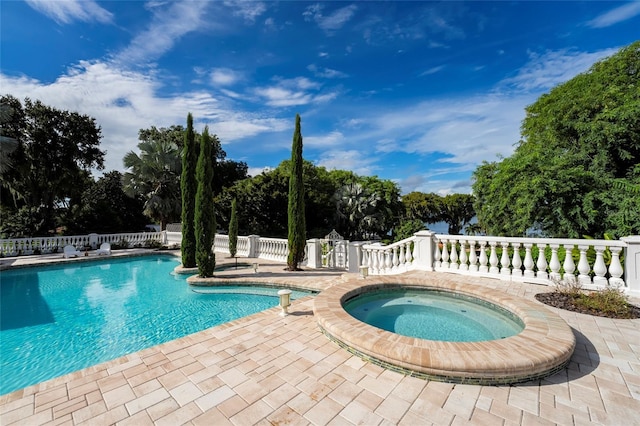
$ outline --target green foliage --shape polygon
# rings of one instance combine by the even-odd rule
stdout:
[[[190,112],[187,117],[187,128],[184,134],[184,142],[182,158],[181,193],[182,197],[182,241],[181,245],[182,265],[186,268],[192,268],[196,266],[196,246],[195,227],[194,223],[195,219],[195,198],[197,190],[196,171],[198,156],[198,151],[195,140],[195,134],[193,128],[193,118]]]
[[[122,174],[115,170],[106,174],[93,183],[82,193],[81,202],[72,208],[71,220],[66,221],[66,234],[103,233],[138,232],[144,229],[147,221],[142,212],[143,201],[133,198],[126,195],[123,189]]]
[[[6,147],[13,151],[3,159],[0,183],[2,212],[3,218],[1,233],[10,237],[27,236],[38,236],[50,234],[70,212],[70,208],[79,202],[82,192],[91,182],[89,171],[93,168],[103,169],[104,152],[99,149],[101,131],[94,118],[74,112],[60,110],[45,105],[38,101],[33,102],[27,98],[23,104],[10,94],[0,97],[2,116],[2,147],[4,156]]]
[[[640,183],[640,89],[640,42],[635,42],[611,57],[594,64],[590,70],[556,87],[526,108],[526,116],[522,125],[522,138],[513,155],[498,162],[484,163],[475,171],[473,185],[479,221],[491,235],[523,235],[533,227],[546,236],[578,238],[585,233],[600,238],[607,232],[616,237],[640,233],[640,198],[634,190]]]
[[[417,232],[426,229],[423,221],[418,219],[411,219],[403,222],[398,226],[394,230],[394,242],[402,240],[413,236]]]
[[[232,202],[231,209],[231,218],[230,218],[228,234],[229,240],[229,249],[231,257],[235,257],[237,252],[238,230],[237,205],[237,200],[234,198]]]
[[[158,129],[153,126],[149,129],[141,129],[138,136],[141,141],[138,145],[139,155],[130,150],[123,159],[124,165],[132,171],[124,173],[124,189],[130,196],[140,196],[145,199],[144,214],[161,224],[161,229],[165,231],[167,223],[175,221],[181,216],[181,195],[180,186],[181,164],[181,150],[180,146],[184,137],[184,129],[180,126]]]
[[[442,197],[434,193],[411,192],[402,197],[402,201],[405,211],[405,217],[410,220],[420,220],[426,223],[435,223],[441,221],[449,224],[448,233],[452,235],[460,234],[461,230],[466,226],[475,215],[475,211],[473,207],[474,196],[467,194],[450,194]]]
[[[303,175],[303,143],[300,126],[300,116],[296,114],[294,135],[293,135],[291,161],[291,172],[289,181],[288,202],[288,242],[289,252],[287,262],[289,271],[299,270],[299,264],[303,261],[306,242],[305,202]]]
[[[196,259],[200,277],[212,277],[215,267],[215,255],[213,252],[213,245],[216,227],[215,216],[213,201],[213,192],[212,185],[214,172],[211,155],[212,145],[212,138],[215,144],[218,140],[215,135],[211,138],[208,131],[208,127],[205,127],[200,139],[200,151],[196,170],[197,188],[195,210]]]
[[[449,225],[448,230],[448,234],[453,235],[458,235],[464,226],[467,225],[476,214],[473,205],[474,199],[473,195],[465,194],[448,194],[442,200],[441,220],[445,222]]]

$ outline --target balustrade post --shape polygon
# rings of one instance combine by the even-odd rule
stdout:
[[[523,274],[521,267],[522,267],[522,262],[520,254],[520,249],[521,243],[512,243],[513,251],[514,249],[512,260],[512,275],[520,278]]]
[[[496,250],[497,243],[492,241],[489,244],[491,248],[489,260],[490,265],[489,272],[490,273],[495,274],[499,273],[499,268],[497,267],[498,263],[497,251]]]
[[[608,282],[605,276],[607,272],[607,268],[604,259],[604,253],[605,247],[599,246],[595,246],[594,248],[596,251],[596,259],[593,267],[593,271],[595,275],[593,278],[593,284],[599,286],[607,286]]]
[[[563,267],[564,271],[563,281],[568,284],[572,284],[576,282],[576,278],[574,274],[575,270],[575,264],[573,258],[572,252],[573,250],[573,246],[569,246],[565,245],[565,258],[563,263]]]
[[[634,296],[640,297],[640,235],[630,236],[620,239],[627,244],[625,251],[624,279],[627,291]]]
[[[510,259],[508,253],[509,242],[504,242],[502,244],[501,242],[502,249],[502,253],[500,261],[501,268],[500,271],[501,275],[509,275],[511,274],[510,263]]]
[[[363,260],[363,253],[362,246],[365,244],[362,242],[348,242],[347,266],[348,272],[352,272],[359,273]],[[321,253],[320,240],[318,240],[318,243],[320,266],[322,261],[321,257]]]
[[[445,238],[442,241],[442,267],[445,269],[449,269],[450,265],[449,260],[448,246],[447,248],[448,242]]]
[[[451,262],[450,265],[450,269],[454,269],[454,270],[459,268],[458,261],[458,256],[456,246],[456,240],[450,240],[451,242],[451,254],[450,258]]]
[[[612,256],[610,265],[608,269],[610,277],[609,280],[609,285],[616,287],[624,287],[624,280],[621,278],[623,273],[623,269],[619,257],[621,250],[622,252],[622,247],[609,247]]]
[[[534,267],[535,265],[532,255],[532,250],[533,244],[529,243],[524,243],[525,251],[525,255],[524,266],[525,268],[524,273],[524,277],[531,278],[535,277]]]
[[[467,262],[468,260],[466,249],[466,247],[467,241],[461,239],[460,243],[461,247],[460,248],[460,256],[459,258],[460,262],[459,269],[465,271],[469,269]]]
[[[543,245],[538,244],[538,258],[536,264],[538,270],[536,276],[539,278],[546,279],[550,278],[547,272],[547,267],[548,265],[546,260],[545,253],[546,244],[541,244]]]
[[[469,248],[470,249],[469,254],[469,271],[473,272],[477,272],[478,270],[478,262],[476,250],[476,241],[474,240],[470,241]]]
[[[579,245],[578,247],[580,255],[578,266],[579,275],[578,276],[578,280],[581,285],[587,284],[591,284],[591,277],[589,276],[590,268],[587,257],[587,251],[589,248],[589,246],[585,246]]]
[[[437,245],[435,239],[435,233],[427,230],[423,230],[414,234],[415,238],[413,260],[413,264],[416,269],[429,271],[433,271],[435,265],[437,268],[436,251]]]
[[[485,246],[486,248],[486,242],[482,241],[481,243],[480,241],[480,253],[479,260],[480,264],[479,268],[479,272],[483,273],[487,273],[489,270],[487,266],[488,261]]]
[[[549,278],[553,281],[558,281],[562,278],[559,272],[561,267],[558,256],[558,252],[559,244],[551,244],[550,247],[552,252],[550,261],[549,266],[550,271]]]
[[[322,268],[322,258],[321,241],[318,239],[310,239],[306,241],[307,249],[307,262],[306,266],[310,268],[317,269]]]
[[[260,253],[259,252],[260,236],[256,235],[249,235],[248,238],[248,253],[247,257],[250,258],[258,258]]]

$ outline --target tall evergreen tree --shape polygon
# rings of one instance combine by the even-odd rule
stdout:
[[[304,257],[304,251],[306,243],[306,230],[303,177],[303,159],[302,155],[303,143],[300,127],[300,115],[296,114],[295,130],[293,135],[291,165],[291,173],[289,181],[288,208],[288,242],[289,252],[287,261],[288,265],[288,270],[292,271],[299,270],[299,265],[302,261]]]
[[[237,251],[238,229],[237,206],[237,202],[235,197],[232,201],[228,235],[229,239],[229,249],[231,257],[235,257]]]
[[[196,176],[198,184],[197,188],[195,210],[196,259],[200,277],[209,277],[213,276],[215,265],[215,255],[212,248],[214,240],[216,226],[213,199],[213,175],[214,173],[212,161],[212,141],[209,133],[208,126],[206,126],[201,136],[199,157],[197,163]],[[218,138],[214,135],[214,142]]]
[[[182,242],[181,246],[182,258],[182,263],[185,268],[192,268],[196,266],[196,242],[194,222],[195,218],[195,198],[197,190],[196,171],[198,156],[193,127],[193,118],[190,112],[187,118],[187,127],[184,138],[184,143],[182,161],[181,190],[182,194]]]

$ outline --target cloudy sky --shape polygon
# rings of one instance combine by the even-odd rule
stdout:
[[[93,116],[102,128],[102,149],[106,150],[106,170],[123,170],[122,157],[137,146],[139,128],[185,125],[187,113],[192,111],[199,131],[206,125],[218,136],[230,159],[247,162],[253,175],[290,157],[295,114],[301,114],[305,158],[329,169],[345,169],[398,182],[404,192],[470,192],[471,174],[480,162],[510,155],[519,139],[519,129],[525,107],[554,86],[589,68],[594,62],[635,41],[640,33],[640,2],[593,1],[525,2],[431,2],[409,1],[402,2],[212,1],[163,1],[26,0],[1,2],[0,92]]]

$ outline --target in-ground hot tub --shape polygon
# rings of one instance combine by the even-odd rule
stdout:
[[[314,301],[314,314],[322,331],[331,339],[347,350],[376,364],[406,374],[433,380],[475,384],[505,384],[533,380],[555,373],[566,366],[575,348],[575,337],[570,327],[557,315],[538,303],[514,296],[483,286],[461,282],[471,278],[461,277],[451,278],[442,274],[433,273],[419,277],[414,276],[370,277],[365,280],[354,278],[336,284],[321,293]],[[515,317],[523,326],[522,331],[512,336],[490,340],[470,342],[457,342],[437,340],[429,340],[401,335],[372,326],[355,318],[344,309],[344,304],[359,296],[390,289],[402,288],[411,290],[430,289],[479,300],[481,304],[489,303]]]

